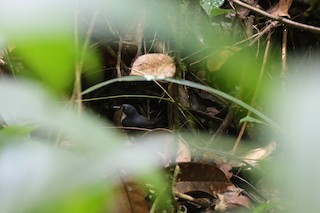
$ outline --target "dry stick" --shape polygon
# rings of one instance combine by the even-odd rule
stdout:
[[[122,59],[121,60],[122,47],[123,41],[122,43],[122,38],[123,37],[119,36],[118,50],[117,57],[117,65],[116,63],[117,76],[118,78],[122,77],[121,73],[121,69],[120,67]]]
[[[271,34],[269,31],[267,42],[265,51],[263,61],[262,67],[261,68],[259,77],[254,95],[251,102],[251,106],[253,106],[256,100],[262,79],[265,69],[265,68],[269,53],[270,43],[271,38]],[[245,131],[246,127],[248,123],[246,120],[242,125],[238,136],[231,153],[232,155],[236,152],[237,148],[240,143],[242,137]],[[251,111],[248,111],[247,116],[249,116],[251,115]]]
[[[116,69],[117,71],[117,76],[118,78],[122,76],[121,73],[121,69],[119,68],[123,67],[123,69],[128,70],[128,68],[122,60],[121,58],[121,54],[122,50],[123,40],[119,32],[111,26],[111,25],[107,20],[106,22],[110,30],[113,34],[113,35],[118,37],[119,38],[118,47],[118,53],[114,53],[116,52],[107,44],[106,43],[106,48],[110,55],[116,59],[117,59]]]
[[[82,48],[81,53],[79,58],[76,58],[75,65],[75,80],[74,87],[73,96],[76,102],[78,111],[80,114],[82,107],[82,98],[81,91],[82,87],[81,82],[81,78],[84,62],[86,51],[89,45],[90,39],[93,29],[95,22],[95,21],[97,14],[97,10],[96,10],[93,15],[88,29],[86,33],[86,35],[84,43]],[[74,34],[75,38],[75,46],[77,53],[79,49],[78,22],[78,9],[75,14],[75,30]]]
[[[272,21],[269,25],[264,28],[263,31],[262,31],[258,34],[259,35],[254,38],[256,39],[254,39],[250,42],[249,46],[251,46],[264,35],[269,32],[270,32],[270,30],[278,26],[278,22],[276,21]]]
[[[82,100],[81,91],[81,70],[78,61],[78,56],[75,60],[75,78],[73,92],[72,97],[71,99],[76,101],[76,105],[79,113],[81,112],[82,107],[81,98]],[[75,27],[74,32],[74,42],[76,53],[80,52],[79,51],[79,38],[78,31],[79,33],[78,24],[78,17],[79,13],[78,8],[78,4],[74,15],[74,23]]]
[[[282,62],[281,75],[280,73],[282,80],[282,89],[284,90],[286,85],[287,75],[287,42],[288,32],[286,28],[285,27],[283,31],[282,44]]]
[[[172,95],[170,95],[170,91],[169,93],[160,83],[155,80],[153,80],[154,83],[160,87],[169,98],[169,99],[173,101],[170,102],[175,103],[176,103],[176,102]],[[186,118],[187,118],[185,114],[182,109],[178,108],[182,115]]]
[[[175,190],[174,192],[173,190],[174,195],[179,198],[187,201],[198,207],[198,208],[209,206],[207,201],[206,203],[205,200],[206,199],[202,199],[200,198],[198,199],[191,196],[187,194],[182,193]]]
[[[236,108],[236,104],[232,103],[230,107],[229,108],[227,115],[226,114],[225,118],[219,127],[209,141],[209,143],[210,143],[217,139],[221,134],[225,132],[232,122],[234,117],[234,109]],[[208,142],[207,145],[208,147]]]
[[[267,12],[250,5],[247,4],[239,0],[228,0],[230,1],[241,6],[251,10],[268,18],[274,20],[278,21],[281,23],[300,29],[305,30],[316,33],[320,33],[320,27],[316,27],[311,25],[304,24],[297,22],[293,21],[289,19],[278,16],[271,15],[271,14]]]
[[[118,56],[116,52],[111,48],[109,44],[105,44],[105,47],[108,52],[113,58],[118,59]],[[120,63],[121,67],[126,70],[128,70],[128,68],[124,62],[123,62],[121,58]],[[118,60],[117,61],[118,63]]]

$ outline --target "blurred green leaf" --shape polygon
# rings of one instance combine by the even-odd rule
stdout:
[[[83,58],[84,58],[83,67],[83,77],[86,83],[87,83],[90,85],[92,85],[101,81],[101,79],[103,79],[103,71],[102,61],[100,60],[101,56],[95,51],[91,49],[88,49],[84,55]]]
[[[275,208],[279,206],[279,204],[275,203],[263,203],[265,204],[261,204],[254,208],[252,212],[255,213],[262,213],[269,212],[271,210],[277,209]]]
[[[79,213],[94,213],[103,212],[106,207],[106,201],[111,200],[113,195],[109,193],[111,193],[110,189],[106,188],[106,184],[99,183],[101,184],[95,184],[81,187],[63,195],[55,197],[47,202],[39,205],[32,213],[57,213],[55,212],[64,213],[76,212]]]
[[[210,13],[210,16],[216,16],[225,14],[230,12],[234,10],[227,9],[213,8]]]
[[[159,167],[159,163],[151,150],[158,150],[160,145],[141,140],[136,146],[124,146],[124,139],[113,128],[105,128],[107,124],[86,112],[82,112],[81,116],[71,109],[67,108],[56,101],[39,86],[34,84],[16,80],[0,79],[0,99],[2,103],[0,107],[1,115],[10,115],[20,121],[31,123],[46,129],[51,129],[63,141],[69,142],[72,146],[72,150],[65,150],[58,146],[54,147],[46,143],[42,143],[41,139],[34,135],[26,139],[22,138],[15,139],[15,137],[0,138],[6,141],[0,148],[0,189],[4,192],[0,196],[0,212],[16,213],[33,212],[31,213],[71,212],[88,213],[99,212],[112,207],[114,196],[112,187],[119,182],[119,172],[124,170],[127,175],[140,178],[154,184],[162,201],[167,194],[161,192],[163,184],[161,177],[158,177],[159,173],[154,173]],[[21,132],[27,132],[33,130],[26,128]],[[15,141],[19,143],[11,143]]]
[[[29,135],[32,132],[38,128],[38,125],[23,125],[19,126],[9,126],[4,128],[0,130],[0,141],[2,138],[13,137],[25,137]]]
[[[67,91],[71,87],[73,80],[73,70],[75,58],[75,49],[73,44],[73,40],[72,36],[63,35],[65,36],[49,37],[42,37],[31,39],[25,40],[21,40],[17,42],[17,52],[22,58],[28,72],[23,74],[30,74],[30,72],[37,78],[41,80],[46,85],[51,89],[56,92],[61,94]]]

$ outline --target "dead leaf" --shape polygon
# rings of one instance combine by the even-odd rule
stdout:
[[[234,186],[228,186],[227,189],[227,191],[221,194],[217,193],[218,201],[215,207],[216,212],[217,211],[225,211],[236,208],[243,207],[248,208],[246,209],[251,209],[254,207],[253,206],[250,201],[246,196],[242,195],[242,192],[243,190]]]
[[[250,12],[250,10],[241,6],[235,4],[234,6],[235,6],[237,14],[240,18],[245,19],[247,17]],[[256,0],[247,0],[246,2],[247,4],[252,6],[256,6],[256,5],[258,1]]]
[[[293,0],[280,0],[279,3],[272,7],[266,12],[269,12],[271,15],[275,16],[284,17],[289,17],[290,19],[290,16],[288,12]]]
[[[184,140],[180,138],[178,146],[178,151],[177,149],[175,161],[176,163],[189,162],[191,161],[191,155],[190,150],[187,144]]]
[[[232,167],[231,165],[227,163],[224,163],[219,167],[221,171],[225,174],[228,179],[232,179],[231,178],[233,175],[234,174],[229,171],[233,168]]]
[[[253,165],[256,164],[256,161],[264,159],[271,155],[273,153],[277,146],[276,142],[272,141],[272,142],[267,145],[267,146],[260,148],[255,149],[248,153],[244,156],[243,155],[242,159],[249,163]]]
[[[147,213],[149,212],[149,208],[148,203],[145,199],[145,194],[143,189],[135,182],[131,180],[125,179],[127,178],[122,178],[122,182],[120,183],[116,189],[116,194],[117,194],[114,207],[110,212],[121,213],[125,212],[128,213]]]
[[[141,76],[148,75],[160,77],[172,77],[174,76],[176,71],[176,67],[171,57],[164,54],[152,53],[154,54],[146,54],[141,56],[137,58],[135,62],[133,63],[132,68],[130,75],[136,75]]]
[[[266,158],[272,154],[275,150],[277,146],[276,142],[273,141],[264,147],[259,148],[251,150],[248,152],[242,154],[238,157],[240,158],[246,162],[254,166],[256,165],[259,160],[262,160]],[[236,162],[232,161],[230,164],[235,167],[239,167],[243,165],[242,163],[238,161]]]
[[[187,163],[178,163],[180,168],[180,172],[177,177],[177,179],[174,185],[175,190],[181,193],[190,193],[195,191],[199,191],[207,193],[213,196],[216,193],[220,193],[226,190],[228,186],[233,185],[232,183],[225,175],[220,169],[215,166],[207,164],[192,162]]]

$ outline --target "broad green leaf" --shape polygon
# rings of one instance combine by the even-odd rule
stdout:
[[[223,4],[225,0],[200,0],[200,4],[201,6],[206,12],[209,16],[218,15],[213,13],[216,13],[211,11],[215,10],[220,9],[220,8]],[[222,12],[221,14],[223,14]]]
[[[27,70],[24,74],[28,74],[32,73],[33,76],[40,80],[51,89],[56,92],[60,94],[65,92],[72,86],[74,69],[75,53],[72,36],[65,36],[49,37],[42,37],[26,40],[22,40],[17,43],[17,47],[16,51],[21,57],[25,65]]]
[[[117,82],[122,82],[143,81],[165,81],[174,83],[198,89],[203,90],[212,94],[214,94],[224,98],[235,103],[244,108],[250,111],[259,117],[274,128],[281,132],[282,132],[282,129],[279,124],[278,124],[271,119],[270,118],[251,106],[244,102],[228,94],[208,86],[197,83],[191,81],[178,79],[168,78],[160,78],[152,76],[128,76],[120,78],[116,78],[103,82],[102,82],[91,87],[82,92],[82,95],[84,95],[94,91],[100,88],[111,84]]]

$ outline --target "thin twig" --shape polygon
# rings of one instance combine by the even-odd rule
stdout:
[[[171,102],[175,102],[172,99],[158,96],[146,95],[142,95],[136,94],[138,95],[118,95],[102,97],[92,98],[82,99],[82,102],[97,101],[110,99],[125,98],[144,98],[153,99],[157,99],[161,101],[163,100],[166,101]]]
[[[251,106],[253,106],[256,101],[262,80],[262,78],[264,74],[266,64],[268,59],[269,51],[271,40],[271,34],[269,31],[266,47],[264,54],[263,62],[261,68],[260,73],[254,95],[252,99]],[[242,125],[240,131],[233,148],[232,150],[232,154],[234,154],[236,152],[238,145],[239,145],[244,133],[248,123],[246,120]],[[251,111],[248,111],[247,116],[249,116],[251,115]]]
[[[175,100],[169,93],[160,83],[155,80],[153,80],[154,83],[160,87],[163,91],[172,101],[173,102],[175,102]]]
[[[116,52],[111,48],[109,44],[108,45],[106,42],[105,47],[107,51],[114,59],[118,59],[118,56]],[[121,58],[120,63],[121,67],[126,70],[128,70],[128,68],[125,63],[124,63],[122,59]],[[118,63],[118,60],[117,61]]]
[[[119,36],[118,48],[117,59],[116,70],[117,68],[117,76],[118,78],[122,77],[121,70],[121,66],[120,68],[121,62],[122,47],[123,41],[122,43],[122,38],[123,37]]]
[[[286,88],[285,87],[287,76],[287,42],[288,32],[286,28],[283,29],[282,46],[282,62],[281,75],[280,73],[282,80],[282,84],[283,88],[282,89]]]
[[[230,1],[241,6],[251,10],[252,11],[264,16],[268,18],[290,26],[300,29],[305,30],[316,33],[320,33],[320,27],[316,27],[311,25],[304,24],[297,22],[293,21],[289,19],[278,16],[271,15],[271,14],[258,8],[245,3],[239,0],[228,0]]]
[[[237,105],[233,103],[232,103],[230,107],[229,108],[228,112],[223,121],[220,125],[219,127],[211,138],[209,142],[210,143],[214,141],[223,133],[228,129],[233,120],[234,116],[234,111]],[[208,147],[208,142],[207,145]]]
[[[81,92],[81,68],[80,68],[78,55],[79,49],[79,34],[78,23],[79,9],[77,4],[76,10],[74,16],[74,28],[75,26],[74,33],[74,43],[77,56],[75,60],[75,78],[73,91],[72,100],[75,100],[78,111],[80,113],[82,108],[81,97],[82,97]]]
[[[257,37],[256,35],[256,38],[250,42],[249,46],[251,46],[264,35],[269,32],[270,32],[270,30],[278,26],[278,22],[277,21],[273,21],[263,29],[258,35]]]
[[[82,103],[81,98],[82,100],[82,96],[81,89],[82,91],[81,79],[86,53],[89,46],[90,39],[92,34],[98,10],[96,10],[93,15],[88,29],[86,33],[85,41],[84,42],[79,58],[77,57],[75,61],[75,76],[74,89],[73,96],[75,101],[77,105],[78,112],[80,113],[82,109]],[[77,8],[74,19],[75,25],[74,36],[75,42],[75,46],[77,53],[79,50],[79,38],[78,31],[79,33],[78,24],[78,8]]]

